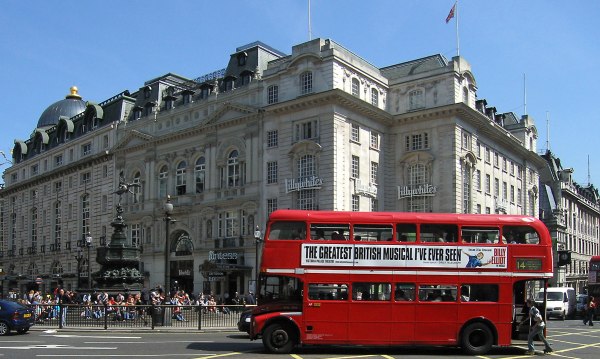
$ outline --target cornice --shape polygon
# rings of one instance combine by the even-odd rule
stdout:
[[[504,128],[488,118],[487,116],[461,102],[443,106],[431,108],[400,114],[394,116],[394,121],[399,124],[422,120],[428,120],[432,119],[458,117],[475,128],[477,133],[485,134],[490,137],[497,143],[504,147],[508,147],[514,152],[539,168],[546,166],[546,161],[536,153],[525,148],[522,142]]]
[[[63,178],[68,175],[81,171],[94,166],[95,165],[109,161],[113,158],[113,154],[107,151],[103,152],[73,163],[65,165],[47,172],[45,172],[33,178],[20,182],[16,185],[5,188],[2,193],[4,197],[11,195],[30,188],[49,183],[57,179]]]
[[[367,117],[383,122],[391,125],[392,117],[389,113],[374,106],[367,102],[339,89],[333,89],[323,92],[313,93],[297,97],[295,99],[270,105],[265,108],[266,114],[283,115],[303,110],[311,109],[318,106],[331,105],[338,105],[343,106]]]
[[[136,130],[131,130],[144,135],[142,138],[148,142],[129,146],[125,145],[115,150],[115,153],[122,154],[120,153],[152,148],[157,145],[197,136],[201,134],[205,135],[213,133],[220,129],[232,127],[248,122],[256,121],[262,117],[263,113],[260,109],[239,104],[227,102],[205,121],[194,126],[180,129],[161,136],[156,136]],[[230,110],[235,110],[244,114],[244,115],[225,121],[218,121],[218,118]],[[132,137],[128,135],[124,143]]]

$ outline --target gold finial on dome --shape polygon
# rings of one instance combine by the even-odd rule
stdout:
[[[82,99],[82,98],[78,93],[78,89],[76,86],[72,86],[70,89],[70,94],[66,96],[66,99]]]

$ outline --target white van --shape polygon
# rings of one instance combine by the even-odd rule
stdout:
[[[576,313],[576,293],[573,287],[549,287],[547,290],[547,297],[546,314],[547,318],[554,317],[560,318],[565,321],[565,317],[574,318]],[[543,289],[538,292],[536,299],[536,303],[540,308],[543,306],[544,296],[544,291]]]

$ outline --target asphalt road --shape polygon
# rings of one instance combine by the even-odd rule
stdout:
[[[49,358],[187,358],[211,359],[215,358],[288,359],[332,359],[373,358],[392,359],[445,357],[460,358],[473,358],[463,354],[460,349],[440,347],[382,348],[348,347],[329,346],[325,347],[307,347],[299,348],[291,355],[266,355],[260,341],[251,342],[245,334],[233,331],[221,332],[200,332],[196,331],[182,332],[80,331],[72,330],[43,330],[35,328],[25,335],[12,335],[0,337],[0,359]],[[579,320],[555,321],[548,322],[548,338],[555,351],[551,356],[576,359],[587,359],[598,358],[600,351],[600,323],[593,327],[585,326]],[[520,342],[509,348],[496,348],[486,355],[479,358],[525,358],[526,342]],[[536,348],[540,350],[544,347],[537,343]]]

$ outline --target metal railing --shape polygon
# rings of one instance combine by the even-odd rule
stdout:
[[[62,328],[76,328],[113,329],[155,329],[166,328],[211,329],[229,329],[236,328],[241,313],[250,307],[241,305],[186,305],[182,306],[170,305],[113,305],[55,304],[37,304],[29,306],[35,309],[35,325],[41,327]]]

